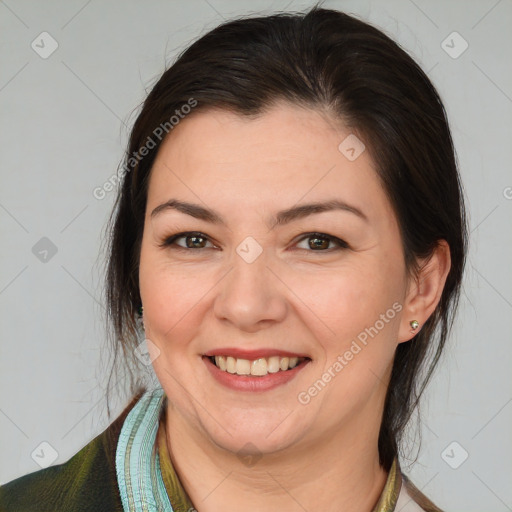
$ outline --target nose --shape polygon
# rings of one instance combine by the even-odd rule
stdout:
[[[286,287],[276,275],[276,271],[272,267],[264,251],[258,258],[251,262],[236,254],[234,256],[232,269],[219,284],[218,293],[214,305],[214,313],[219,320],[230,323],[238,329],[247,332],[256,332],[273,324],[281,322],[285,319],[288,310],[288,306],[285,291]]]

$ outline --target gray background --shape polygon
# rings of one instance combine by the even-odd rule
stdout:
[[[104,405],[105,360],[101,297],[103,260],[100,252],[104,226],[116,193],[110,191],[103,200],[94,199],[93,189],[104,184],[116,171],[137,106],[173,57],[195,38],[224,20],[236,15],[277,10],[304,10],[313,2],[196,0],[190,1],[10,1],[0,3],[0,146],[1,159],[0,214],[1,239],[0,266],[1,363],[0,370],[0,483],[36,470],[56,452],[56,463],[64,462],[109,424]],[[510,225],[512,206],[511,140],[512,83],[511,60],[512,38],[512,4],[511,0],[447,1],[396,0],[387,2],[357,1],[327,1],[322,5],[355,14],[385,30],[417,59],[439,89],[449,115],[470,211],[471,246],[460,311],[446,354],[424,401],[421,429],[423,442],[415,465],[402,460],[402,468],[429,497],[447,511],[487,512],[512,510],[512,380],[511,376],[512,240]],[[40,53],[51,49],[51,40],[40,34],[46,30],[58,44],[57,50],[45,59],[31,47],[32,41]],[[455,59],[465,42],[453,33],[457,31],[470,46]],[[58,251],[43,253],[49,244],[46,236]],[[410,459],[414,459],[414,429]],[[125,404],[121,398],[115,413]]]

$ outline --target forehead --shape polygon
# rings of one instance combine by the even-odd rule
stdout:
[[[381,215],[389,206],[369,152],[365,150],[355,159],[348,159],[342,142],[354,136],[349,129],[324,113],[281,102],[256,118],[220,110],[197,111],[185,118],[175,127],[162,144],[152,169],[148,193],[148,207],[159,201],[166,201],[170,194],[192,200],[203,199],[211,205],[217,197],[225,204],[252,204],[256,207],[272,207],[278,200],[282,206],[290,206],[302,200],[309,201],[338,197],[360,204],[369,215]]]

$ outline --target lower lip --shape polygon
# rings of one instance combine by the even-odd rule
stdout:
[[[204,356],[203,360],[214,378],[221,384],[231,389],[238,391],[248,391],[252,392],[267,391],[285,384],[290,381],[310,362],[307,358],[298,365],[292,369],[284,371],[279,371],[275,373],[270,373],[264,376],[259,377],[253,376],[241,376],[224,371],[219,369],[208,357]]]

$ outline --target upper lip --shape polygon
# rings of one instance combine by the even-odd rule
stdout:
[[[218,356],[228,356],[240,359],[255,360],[261,358],[276,356],[286,357],[309,358],[309,356],[305,354],[276,349],[264,348],[260,349],[248,350],[237,348],[219,348],[207,352],[203,355],[207,357]]]

